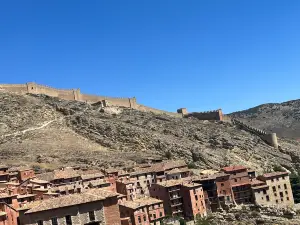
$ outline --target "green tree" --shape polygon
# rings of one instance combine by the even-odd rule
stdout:
[[[215,225],[214,221],[213,223],[213,218],[212,216],[202,217],[199,215],[196,216],[195,225]]]
[[[300,180],[299,171],[297,175],[297,173],[292,173],[290,176],[290,180],[291,186],[293,193],[293,195],[295,203],[300,203]]]

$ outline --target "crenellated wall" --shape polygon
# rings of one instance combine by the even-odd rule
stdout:
[[[40,85],[32,82],[25,84],[0,84],[0,92],[1,90],[23,94],[29,93],[34,94],[44,94],[49,96],[56,97],[67,100],[73,100],[84,101],[90,103],[98,102],[99,101],[106,100],[110,105],[117,106],[121,106],[133,108],[137,108],[136,98],[117,98],[100,96],[84,94],[80,94],[80,89],[67,89],[69,90],[62,89],[58,89],[50,87],[45,85]]]
[[[268,133],[264,131],[253,127],[248,125],[243,122],[233,118],[231,120],[233,124],[239,125],[242,128],[252,133],[257,135],[263,140],[270,145],[277,149],[278,147],[278,142],[276,133]]]
[[[221,109],[211,111],[201,112],[184,113],[182,113],[182,108],[178,110],[178,112],[183,114],[183,117],[187,118],[192,117],[194,117],[200,120],[215,120],[222,121],[223,119],[223,114]],[[186,112],[186,108],[185,111]]]

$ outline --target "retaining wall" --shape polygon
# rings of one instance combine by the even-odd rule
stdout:
[[[278,142],[276,133],[268,133],[264,131],[253,127],[248,125],[243,122],[236,119],[231,119],[232,123],[238,125],[242,128],[252,133],[257,135],[263,140],[267,143],[275,148],[278,148]]]

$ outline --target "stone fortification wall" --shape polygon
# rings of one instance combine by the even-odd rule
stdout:
[[[107,100],[107,101],[110,105],[117,106],[121,106],[133,108],[136,108],[137,104],[136,103],[136,98],[117,98],[100,96],[84,94],[81,94],[79,89],[67,89],[69,90],[59,89],[53,88],[45,85],[41,85],[31,82],[33,83],[21,84],[6,84],[0,85],[0,91],[7,91],[16,93],[21,94],[31,93],[32,94],[44,94],[49,96],[56,97],[67,100],[73,100],[84,101],[90,103],[99,102],[97,101]]]
[[[200,120],[217,120],[222,121],[223,119],[223,114],[221,109],[216,110],[203,112],[195,112],[189,113],[184,115],[184,117],[188,118],[189,117],[194,117]]]
[[[136,98],[118,98],[101,96],[82,94],[80,94],[80,98],[78,100],[84,101],[90,103],[98,102],[101,101],[105,100],[107,101],[109,105],[118,106],[120,106],[132,108],[136,108]]]
[[[139,111],[143,111],[152,112],[158,114],[164,114],[180,118],[182,117],[182,115],[178,113],[165,111],[164,110],[160,110],[146,106],[139,104],[137,104],[136,109],[141,110]]]
[[[28,93],[37,94],[42,94],[49,95],[49,96],[61,98],[67,100],[77,100],[79,99],[75,99],[79,96],[75,95],[76,90],[70,89],[71,90],[57,89],[45,85],[41,85],[33,83],[27,83]]]
[[[28,93],[27,85],[25,84],[0,84],[0,91],[8,91],[17,93],[24,94]]]
[[[264,131],[253,127],[248,125],[243,122],[233,118],[231,120],[233,124],[235,124],[239,126],[243,129],[248,131],[256,135],[257,135],[263,140],[270,145],[276,148],[278,148],[278,142],[276,133],[268,133]]]

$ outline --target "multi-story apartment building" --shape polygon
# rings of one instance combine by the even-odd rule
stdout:
[[[193,220],[197,214],[202,215],[200,216],[206,215],[206,208],[204,198],[204,193],[201,184],[197,184],[190,181],[181,179],[175,180],[169,180],[157,183],[152,185],[150,189],[150,195],[155,198],[163,200],[165,210],[168,215],[175,216],[183,217],[189,220]]]
[[[132,200],[136,198],[137,196],[136,191],[135,180],[125,180],[123,181],[117,181],[116,184],[117,192],[126,196],[127,200]]]
[[[247,168],[243,166],[233,166],[229,167],[225,167],[221,170],[225,173],[230,175],[229,180],[230,178],[230,182],[234,197],[234,201],[238,204],[248,204],[252,203],[252,194],[250,178],[248,172]]]
[[[289,176],[288,172],[274,172],[272,173],[268,173],[261,176],[258,176],[257,179],[264,182],[264,184],[260,186],[268,185],[269,189],[265,191],[266,194],[265,199],[260,199],[266,201],[262,202],[261,203],[261,204],[272,205],[276,205],[280,204],[281,205],[292,206],[294,203],[293,195],[290,183]],[[257,199],[262,196],[257,196],[261,193],[257,191],[255,193],[255,199]],[[264,190],[265,189],[262,190],[264,194]]]
[[[222,173],[216,173],[211,175],[193,176],[193,181],[202,185],[204,192],[205,200],[207,211],[216,211],[218,207],[222,207],[226,204],[231,204],[234,200],[233,192],[232,191],[230,178],[230,174]]]
[[[101,189],[92,189],[84,193],[67,195],[49,199],[39,202],[30,203],[19,209],[20,215],[20,225],[35,224],[41,225],[46,224],[54,225],[65,224],[65,225],[82,224],[98,225],[103,224],[120,225],[120,218],[117,194]]]
[[[270,195],[271,195],[270,191],[270,187],[263,181],[261,181],[255,178],[254,177],[251,181],[251,186],[253,199],[253,203],[259,205],[270,205]]]
[[[122,225],[126,225],[130,224],[135,225],[150,225],[154,224],[159,225],[161,221],[165,216],[165,214],[162,200],[157,199],[149,197],[142,197],[144,198],[139,198],[135,199],[132,201],[127,201],[120,203],[120,212]]]

